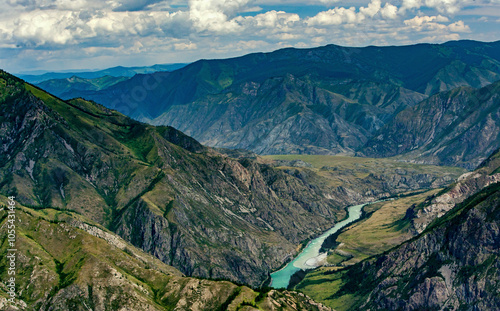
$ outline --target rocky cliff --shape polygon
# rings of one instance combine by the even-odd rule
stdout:
[[[494,310],[500,308],[500,301],[498,297],[500,263],[499,259],[500,239],[499,219],[500,195],[500,187],[497,183],[487,188],[460,204],[454,209],[431,225],[417,238],[380,257],[357,266],[346,274],[347,278],[363,277],[364,281],[354,287],[364,293],[368,293],[368,298],[362,304],[363,309],[376,310],[380,309],[397,310],[441,309],[456,310]],[[362,289],[369,284],[370,290]]]
[[[497,171],[500,166],[500,152],[497,150],[484,161],[477,170],[464,174],[458,178],[456,182],[452,184],[442,191],[435,197],[429,198],[418,206],[412,207],[407,214],[411,215],[411,221],[412,227],[416,232],[420,233],[433,221],[437,218],[442,216],[454,207],[456,204],[461,203],[468,198],[490,185],[500,181],[500,173]]]
[[[465,87],[458,88],[451,91],[437,94],[413,107],[408,108],[396,115],[394,119],[379,130],[366,144],[361,150],[366,156],[378,156],[383,157],[399,155],[404,159],[418,163],[429,163],[443,165],[457,165],[470,169],[474,169],[490,154],[500,146],[500,81],[479,89],[473,89]]]

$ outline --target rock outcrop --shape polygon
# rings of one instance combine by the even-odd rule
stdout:
[[[500,81],[479,89],[461,87],[448,92],[440,93],[412,107],[407,108],[399,113],[372,137],[361,150],[364,155],[377,157],[398,156],[404,160],[416,163],[423,163],[460,166],[471,170],[476,168],[487,156],[500,147]]]
[[[419,310],[426,309],[471,310],[495,310],[500,308],[498,293],[500,286],[500,262],[499,258],[500,242],[499,214],[500,202],[500,187],[498,183],[487,188],[460,204],[453,210],[440,219],[415,239],[380,257],[363,263],[347,273],[348,277],[364,276],[366,281],[360,282],[360,287],[371,282],[367,300],[362,305],[362,309],[373,310]]]

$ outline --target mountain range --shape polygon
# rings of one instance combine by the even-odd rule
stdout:
[[[467,87],[459,87],[447,92],[441,92],[423,101],[417,105],[408,108],[398,114],[372,137],[360,151],[368,156],[383,157],[402,155],[401,158],[406,159],[419,163],[429,163],[445,165],[458,165],[471,170],[475,168],[500,146],[500,82],[496,82],[479,89]]]
[[[499,268],[500,142],[499,134],[500,42],[455,41],[437,45],[425,44],[400,47],[347,48],[332,45],[311,49],[287,49],[224,60],[202,60],[171,72],[157,72],[126,77],[64,78],[34,85],[0,70],[0,203],[16,197],[17,275],[18,303],[15,307],[1,299],[1,310],[302,310],[494,310],[500,308],[498,274]],[[346,217],[347,206],[391,198],[364,207],[361,218],[338,231],[324,242],[321,267],[294,275],[287,291],[269,289],[270,275],[298,254],[310,241]],[[7,278],[8,239],[1,239],[0,278]],[[7,237],[7,206],[0,206],[0,229]],[[7,297],[6,284],[0,283],[0,298]]]
[[[54,79],[67,79],[73,77],[78,77],[84,79],[94,79],[106,76],[119,77],[131,77],[137,74],[153,73],[159,71],[172,71],[188,65],[183,63],[175,63],[173,64],[157,64],[152,66],[134,67],[127,67],[119,66],[101,70],[87,71],[83,70],[58,72],[47,72],[40,74],[20,74],[17,76],[28,82],[35,84],[41,83],[41,82]]]
[[[53,207],[77,212],[117,233],[125,239],[188,275],[227,279],[257,286],[265,281],[269,272],[280,266],[284,259],[296,252],[296,245],[328,228],[331,224],[345,215],[344,207],[358,202],[414,189],[447,184],[460,174],[460,170],[417,165],[404,167],[396,164],[378,171],[378,176],[362,173],[362,177],[350,179],[349,184],[331,186],[331,179],[311,170],[283,170],[246,158],[234,159],[207,147],[171,127],[156,127],[135,121],[117,112],[88,101],[77,99],[65,102],[6,73],[2,73],[2,147],[4,151],[0,157],[0,192],[15,196],[22,204],[39,208]],[[393,183],[379,182],[394,179]]]
[[[450,110],[458,105],[472,107],[474,89],[482,88],[500,79],[500,42],[453,41],[442,44],[418,44],[413,46],[349,48],[332,45],[309,49],[284,49],[269,53],[250,54],[242,57],[222,60],[201,60],[173,72],[159,72],[146,75],[137,75],[130,79],[100,90],[77,90],[65,94],[65,98],[80,97],[92,100],[142,121],[157,125],[170,125],[197,139],[203,144],[214,147],[247,149],[262,154],[353,154],[386,157],[408,152],[416,148],[421,149],[409,154],[409,160],[437,164],[458,165],[471,169],[485,159],[485,155],[479,156],[482,151],[464,158],[452,155],[467,147],[467,139],[478,139],[477,135],[462,133],[461,127],[467,127],[465,117],[453,115],[463,110]],[[427,100],[427,105],[438,105],[436,98],[446,101],[448,96],[455,96],[454,101],[461,101],[445,113],[450,117],[465,121],[447,125],[448,138],[437,143],[438,137],[429,136],[425,146],[413,145],[398,147],[399,143],[389,147],[375,147],[377,139],[386,139],[384,131],[401,125],[406,115],[424,105],[422,101]],[[430,151],[424,156],[420,155],[435,138],[437,146],[450,143],[450,150]],[[487,154],[499,146],[497,138],[492,137],[482,144]],[[490,121],[491,115],[476,115],[474,122],[497,122],[495,118]],[[491,87],[476,92],[490,92],[491,102],[496,102],[497,88]],[[452,143],[459,136],[464,136],[464,141]],[[435,94],[434,102],[427,99]],[[448,108],[442,104],[435,109]],[[417,124],[404,124],[406,128]],[[459,87],[470,87],[460,91]]]

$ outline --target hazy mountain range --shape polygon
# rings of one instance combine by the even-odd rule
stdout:
[[[47,72],[40,74],[19,74],[18,76],[28,82],[36,84],[45,81],[53,79],[66,79],[74,77],[77,77],[85,79],[91,79],[100,78],[105,76],[120,77],[131,77],[137,74],[153,73],[159,71],[172,71],[188,65],[183,63],[176,63],[174,64],[157,64],[152,66],[134,67],[126,67],[120,66],[99,70],[92,71],[90,70],[86,71],[82,70],[76,71],[52,72]]]

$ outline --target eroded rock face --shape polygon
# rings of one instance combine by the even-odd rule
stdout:
[[[409,107],[399,113],[389,122],[370,138],[360,151],[365,155],[375,157],[399,156],[405,160],[416,163],[460,166],[470,170],[474,169],[500,146],[500,112],[498,104],[500,100],[500,83],[497,82],[479,89],[464,87],[437,94],[415,106]]]
[[[500,202],[499,186],[491,194],[480,194],[480,203],[472,201],[464,204],[462,214],[438,226],[427,233],[372,262],[365,262],[362,269],[375,274],[379,280],[364,306],[366,309],[409,310],[436,309],[448,308],[452,310],[496,310],[500,305],[498,296],[500,263],[498,259],[500,246],[499,214]]]
[[[461,176],[451,189],[431,200],[429,204],[418,210],[416,217],[412,221],[414,229],[419,233],[423,232],[428,225],[435,219],[442,216],[450,210],[457,204],[462,202],[467,198],[493,183],[496,183],[500,181],[500,173],[489,175],[484,173],[470,172]]]

